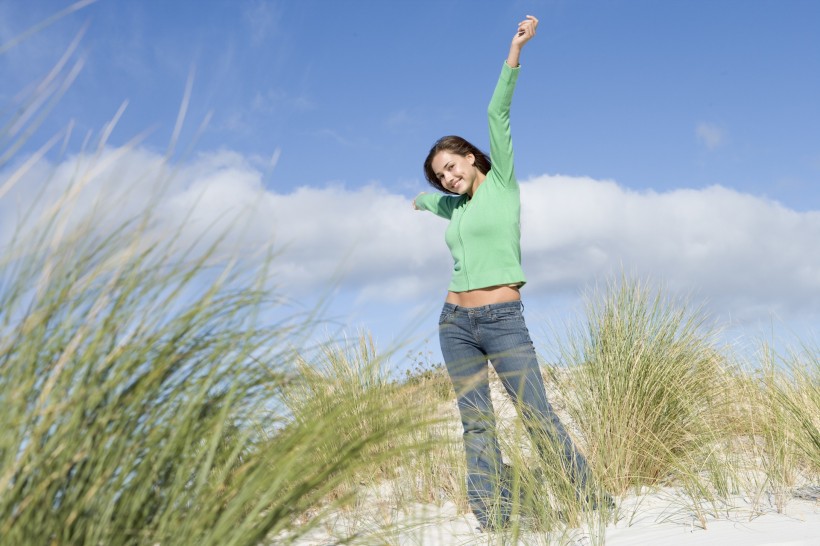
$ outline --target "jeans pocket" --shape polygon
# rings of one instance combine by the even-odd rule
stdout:
[[[445,310],[443,310],[440,315],[439,320],[439,325],[441,325],[449,322],[453,319],[454,312]]]
[[[520,307],[504,307],[504,308],[493,310],[492,315],[492,321],[519,320],[523,319],[523,315],[521,311]]]

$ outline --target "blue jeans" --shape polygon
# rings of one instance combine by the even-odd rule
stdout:
[[[463,437],[466,454],[468,502],[483,528],[503,526],[510,515],[510,491],[505,485],[504,468],[496,435],[494,411],[490,397],[487,360],[491,362],[506,389],[523,418],[532,439],[543,450],[543,439],[548,438],[562,449],[572,481],[580,492],[587,485],[588,471],[586,461],[576,448],[548,401],[534,348],[523,317],[523,306],[520,300],[471,308],[445,303],[439,320],[439,331],[442,354],[456,394],[464,432]]]

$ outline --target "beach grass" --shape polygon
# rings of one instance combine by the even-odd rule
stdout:
[[[721,434],[718,416],[727,402],[728,380],[723,358],[715,347],[714,333],[707,328],[703,315],[634,280],[622,279],[611,283],[604,292],[590,296],[586,317],[571,333],[561,350],[562,360],[557,365],[573,371],[563,376],[569,411],[581,433],[588,455],[601,479],[612,492],[621,494],[636,486],[660,484],[683,474],[689,474],[703,454],[708,454]]]

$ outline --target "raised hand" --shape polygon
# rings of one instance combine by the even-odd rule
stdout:
[[[506,62],[509,66],[514,68],[518,66],[521,49],[529,40],[533,38],[536,33],[538,23],[538,19],[532,15],[527,15],[525,20],[520,22],[515,35],[512,40],[508,57]]]
[[[513,46],[521,47],[535,35],[538,23],[538,19],[532,15],[527,15],[525,20],[520,22],[516,34],[513,38],[512,43]]]

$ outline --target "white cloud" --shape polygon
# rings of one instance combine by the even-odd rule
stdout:
[[[705,122],[699,122],[696,127],[696,136],[701,143],[706,146],[707,149],[714,150],[725,144],[727,137],[725,130],[716,124]]]
[[[795,212],[773,201],[717,186],[700,190],[684,189],[662,193],[629,191],[612,182],[579,178],[543,176],[522,184],[525,268],[536,290],[549,290],[553,287],[580,285],[621,268],[661,281],[674,290],[707,298],[717,312],[730,312],[738,318],[758,318],[775,312],[787,314],[800,311],[815,311],[820,305],[820,255],[815,241],[820,240],[820,212]]]
[[[374,185],[351,190],[339,186],[300,189],[284,195],[264,188],[261,173],[248,158],[229,152],[211,153],[182,166],[168,167],[161,156],[143,149],[108,149],[94,162],[87,157],[73,157],[55,166],[41,161],[0,201],[0,245],[7,243],[18,224],[25,220],[25,229],[30,231],[38,218],[63,199],[72,184],[83,189],[60,207],[73,226],[94,212],[96,229],[105,233],[152,206],[156,236],[166,237],[179,231],[179,245],[184,246],[196,243],[205,246],[225,232],[224,251],[255,259],[263,255],[270,244],[281,253],[275,266],[276,280],[295,294],[315,294],[320,287],[338,279],[346,287],[357,290],[383,283],[395,283],[398,275],[417,276],[433,262],[438,264],[437,276],[424,281],[431,290],[449,270],[447,251],[438,244],[438,221],[413,211],[409,200]],[[418,290],[403,291],[408,298]],[[0,174],[0,186],[8,176]],[[154,202],[160,186],[161,198]]]
[[[542,176],[522,182],[522,249],[528,282],[525,293],[534,296],[577,290],[620,269],[665,283],[672,290],[709,299],[713,309],[748,321],[772,315],[788,317],[820,309],[820,212],[797,212],[767,199],[716,186],[699,190],[683,189],[661,193],[631,191],[613,182],[561,176]],[[324,293],[332,282],[361,301],[387,300],[412,304],[445,290],[452,263],[442,237],[446,222],[428,213],[412,211],[411,200],[375,184],[356,188],[331,186],[280,193],[264,186],[261,173],[249,159],[229,151],[204,155],[171,171],[157,154],[142,149],[106,150],[72,208],[74,215],[97,209],[105,213],[97,228],[105,231],[149,204],[156,179],[170,176],[155,212],[160,237],[182,227],[180,244],[192,244],[206,232],[205,243],[228,229],[224,249],[252,262],[271,244],[280,252],[273,264],[277,283],[299,298]],[[38,211],[62,195],[70,180],[89,166],[88,158],[74,157],[58,165],[39,164],[0,203],[0,241],[7,241],[23,206],[36,201]],[[41,197],[42,181],[51,178],[51,183]]]

